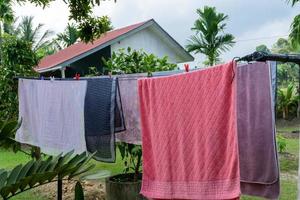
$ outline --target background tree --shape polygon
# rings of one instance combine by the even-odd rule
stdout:
[[[226,51],[234,45],[234,36],[230,34],[224,33],[226,25],[225,21],[228,19],[228,15],[221,13],[217,13],[216,8],[212,7],[205,6],[203,10],[201,9],[197,9],[197,13],[199,17],[195,22],[192,30],[196,32],[196,34],[192,36],[188,41],[188,45],[186,47],[189,52],[200,53],[206,55],[207,59],[207,64],[211,66],[215,64],[219,61],[219,57],[221,53]]]
[[[260,45],[256,47],[256,51],[260,51],[268,53],[271,53],[270,49],[267,49],[269,48],[265,45],[263,44],[261,45]]]
[[[1,101],[0,108],[0,119],[16,119],[18,111],[17,90],[17,83],[12,79],[17,76],[31,76],[36,75],[32,68],[34,66],[37,64],[37,58],[35,52],[32,51],[32,47],[30,43],[26,41],[11,35],[4,35],[2,38],[2,42],[0,48],[1,61],[0,80],[0,97]]]
[[[5,32],[5,27],[9,24],[13,22],[14,16],[12,8],[11,1],[9,0],[1,0],[0,3],[0,38],[3,32]]]
[[[32,51],[37,52],[43,48],[44,48],[50,45],[51,41],[49,39],[52,34],[53,36],[53,31],[47,30],[43,31],[44,24],[40,24],[40,23],[36,26],[35,27],[33,23],[34,17],[32,16],[25,16],[24,18],[23,16],[19,24],[17,24],[16,29],[14,34],[19,38],[32,44]]]
[[[77,42],[79,38],[79,30],[78,32],[76,25],[72,23],[68,23],[68,24],[63,33],[58,34],[56,39],[54,39],[55,44],[58,49],[60,50],[73,44]]]
[[[93,8],[100,5],[101,0],[60,0],[68,5],[69,11],[70,12],[69,19],[70,21],[74,20],[77,26],[79,31],[79,35],[82,41],[87,42],[92,41],[111,28],[108,22],[109,21],[107,16],[103,17],[98,17],[93,15]],[[4,4],[10,5],[14,2],[20,3],[20,4],[28,2],[40,7],[45,8],[51,4],[54,0],[3,0],[7,3]]]
[[[119,73],[123,74],[144,73],[148,73],[149,76],[151,76],[153,72],[160,71],[167,71],[172,70],[176,68],[176,64],[169,63],[168,60],[167,56],[163,57],[164,58],[159,58],[153,54],[148,54],[145,52],[141,50],[132,50],[129,46],[126,51],[123,49],[121,49],[117,52],[113,52],[111,58],[107,60],[103,60],[104,62],[105,67],[108,72],[112,72],[114,74],[119,74]]]
[[[300,14],[296,16],[295,16],[293,21],[291,25],[291,32],[289,36],[294,46],[295,45],[300,45]],[[294,5],[300,2],[300,0],[289,0],[287,1],[293,5],[291,6],[296,6]]]
[[[297,102],[299,97],[296,93],[296,92],[295,88],[293,84],[290,84],[287,88],[279,89],[278,92],[278,108],[281,110],[283,119],[288,119],[289,117],[290,110],[292,107],[296,108],[297,106]]]

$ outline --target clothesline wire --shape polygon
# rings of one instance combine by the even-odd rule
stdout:
[[[283,37],[287,37],[290,35],[277,35],[275,36],[270,36],[262,37],[254,38],[244,39],[236,40],[236,42],[240,42],[253,41],[263,40],[268,39],[279,38]]]

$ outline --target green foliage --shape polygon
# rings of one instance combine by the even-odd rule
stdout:
[[[49,37],[53,34],[53,32],[49,30],[42,31],[42,30],[44,26],[43,24],[39,24],[35,27],[33,23],[34,17],[32,16],[23,16],[19,24],[16,25],[16,29],[14,35],[15,35],[19,38],[32,44],[32,50],[35,52],[43,48],[47,47],[50,43]]]
[[[279,63],[277,66],[277,81],[280,88],[284,88],[288,87],[289,84],[297,84],[297,83],[299,79],[299,67],[297,64],[291,63]]]
[[[75,196],[74,200],[84,200],[84,193],[83,188],[80,182],[78,181],[75,186]]]
[[[75,43],[76,43],[79,38],[79,31],[77,29],[76,25],[72,23],[68,23],[68,24],[63,33],[58,34],[56,39],[54,40],[56,45],[58,49],[62,49],[71,45]]]
[[[9,171],[0,169],[0,196],[4,199],[8,199],[12,197],[29,189],[51,182],[55,181],[58,179],[72,179],[79,176],[88,171],[95,166],[88,164],[93,155],[87,156],[85,152],[79,155],[73,155],[73,150],[63,156],[59,155],[55,157],[51,156],[44,160],[30,161],[24,165],[20,165],[16,166],[13,170]]]
[[[136,181],[138,180],[138,176],[140,172],[140,169],[142,165],[142,147],[139,145],[130,144],[124,143],[120,143],[117,145],[120,152],[121,157],[124,163],[124,167],[123,172],[126,173],[134,172],[135,174],[134,181]]]
[[[283,54],[290,53],[296,53],[300,51],[300,48],[296,46],[292,45],[292,43],[290,39],[279,38],[276,42],[272,47],[272,52],[275,53]]]
[[[32,76],[36,73],[32,70],[32,66],[36,66],[37,62],[36,54],[32,51],[31,44],[25,41],[9,35],[4,35],[0,48],[1,63],[0,66],[0,97],[1,101],[0,108],[0,119],[16,119],[18,107],[17,94],[17,82],[13,80],[14,77],[19,76]]]
[[[225,21],[228,19],[228,15],[221,13],[217,13],[216,8],[212,7],[205,6],[203,10],[197,8],[197,13],[199,17],[195,22],[192,30],[196,32],[196,34],[192,36],[188,41],[188,45],[185,46],[189,52],[201,53],[206,55],[207,59],[204,63],[211,66],[215,64],[219,61],[219,57],[221,53],[229,50],[234,44],[234,37],[232,34],[228,34],[224,33],[226,25]]]
[[[284,119],[288,119],[291,107],[297,107],[297,102],[298,104],[299,97],[296,93],[296,91],[294,85],[290,84],[287,88],[278,90],[278,109],[282,111],[282,116]]]
[[[86,43],[98,38],[104,33],[108,31],[112,30],[113,26],[112,28],[111,22],[108,16],[103,16],[101,17],[88,17],[86,18],[78,24],[79,36],[80,37],[82,41],[86,42]],[[78,0],[73,0],[76,1]]]
[[[11,23],[13,21],[14,17],[13,11],[12,9],[11,0],[1,0],[0,3],[0,21],[4,22],[5,23]]]
[[[21,123],[22,122],[12,121],[0,121],[0,147],[4,148],[5,149],[13,149],[14,152],[16,152],[20,150],[21,148],[21,144],[14,139],[16,130],[20,127]]]
[[[291,38],[293,45],[300,45],[300,15],[296,15],[291,25],[291,32],[289,36]]]
[[[97,68],[98,67],[89,67],[88,69],[88,73],[84,76],[90,77],[93,77],[102,75]]]
[[[256,51],[260,51],[268,53],[272,53],[271,52],[266,45],[262,44],[263,45],[260,45],[256,47]]]
[[[293,7],[295,4],[300,2],[300,0],[287,0],[287,2],[292,4]]]
[[[125,52],[123,48],[116,53],[114,52],[109,60],[103,60],[104,64],[109,72],[112,72],[113,74],[122,73],[128,74],[137,73],[148,73],[149,77],[153,72],[160,71],[165,71],[172,70],[176,68],[176,64],[172,64],[168,62],[168,58],[167,57],[159,58],[157,57],[153,54],[148,54],[141,50],[132,50],[131,48],[127,48],[127,52]]]
[[[278,148],[279,153],[285,153],[287,149],[287,142],[285,138],[280,135],[276,135],[277,146]]]
[[[70,21],[74,20],[77,26],[80,33],[80,37],[82,41],[86,42],[90,42],[97,38],[102,34],[107,31],[111,29],[111,26],[108,26],[107,22],[108,16],[102,17],[97,17],[93,16],[93,8],[100,5],[101,0],[61,0],[68,5],[70,14],[69,19]],[[16,2],[17,3],[28,3],[26,2],[32,3],[36,6],[44,8],[50,5],[54,0],[2,0],[0,3],[0,21],[7,20],[13,21],[13,15],[12,4]]]

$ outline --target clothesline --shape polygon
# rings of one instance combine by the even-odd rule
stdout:
[[[65,79],[59,78],[52,82],[44,81],[37,77],[32,80],[28,77],[19,80],[19,93],[20,117],[26,119],[19,130],[16,139],[23,139],[23,143],[29,143],[37,141],[42,151],[50,149],[49,153],[56,153],[59,149],[63,152],[82,146],[78,151],[97,152],[101,161],[110,162],[115,161],[115,137],[118,141],[134,144],[143,144],[143,185],[142,192],[147,198],[180,199],[227,199],[238,198],[240,193],[274,199],[279,196],[279,170],[276,152],[274,106],[274,90],[272,84],[274,80],[271,63],[260,62],[248,64],[237,67],[234,61],[208,69],[198,70],[192,73],[182,73],[175,79],[167,75],[185,71],[176,70],[165,73],[154,73],[154,76],[167,76],[159,79],[137,79],[146,75],[121,75],[119,84],[116,76],[82,77],[79,82],[71,78]],[[232,68],[236,73],[236,84],[232,84]],[[124,132],[116,134],[119,127],[124,127]],[[268,160],[268,164],[264,164],[264,160]],[[256,126],[258,120],[261,126]],[[126,81],[136,77],[133,81]]]
[[[300,63],[300,54],[273,54],[260,51],[257,51],[253,53],[240,58],[236,61],[248,61],[246,62],[255,61],[273,61],[286,62],[290,62],[295,63],[299,65]]]

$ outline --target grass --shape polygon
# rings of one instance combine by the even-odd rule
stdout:
[[[288,172],[293,174],[297,174],[298,167],[299,151],[299,140],[297,139],[286,139],[287,145],[287,151],[288,153],[280,155],[279,156],[280,164],[280,168],[281,172]]]
[[[293,180],[288,180],[290,181],[285,180],[281,180],[281,193],[280,200],[296,200],[297,198],[297,181]],[[263,198],[254,197],[250,196],[242,196],[241,200],[263,200]]]
[[[291,121],[280,119],[282,120],[278,120],[276,121],[277,127],[277,131],[280,132],[285,132],[300,131],[300,119],[296,119],[290,120]]]

